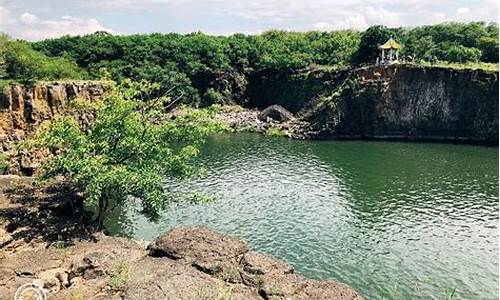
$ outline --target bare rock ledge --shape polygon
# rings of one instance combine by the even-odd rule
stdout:
[[[294,273],[293,267],[268,255],[251,251],[245,242],[235,237],[224,235],[203,227],[177,227],[159,237],[148,245],[132,240],[95,234],[93,240],[80,241],[64,249],[52,247],[26,248],[10,253],[2,253],[0,260],[0,295],[6,299],[12,299],[16,289],[23,283],[37,282],[47,290],[49,299],[114,299],[132,300],[165,299],[310,299],[355,300],[363,299],[356,291],[344,284],[329,280],[322,281],[307,279]]]

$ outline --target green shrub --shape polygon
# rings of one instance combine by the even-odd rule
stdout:
[[[81,288],[76,288],[71,294],[71,300],[83,300],[85,299],[84,294]]]
[[[4,77],[21,81],[38,80],[73,79],[81,79],[85,77],[85,73],[77,66],[75,62],[63,57],[49,57],[33,49],[30,43],[22,41],[12,41],[3,39],[3,68]]]
[[[136,199],[141,201],[143,214],[152,219],[156,218],[168,199],[163,182],[166,177],[184,178],[199,171],[193,160],[199,152],[198,148],[206,135],[217,131],[221,128],[213,119],[213,109],[200,110],[186,109],[172,118],[163,111],[170,101],[169,97],[157,96],[158,85],[145,82],[129,82],[122,91],[114,90],[102,101],[96,101],[91,104],[76,101],[71,111],[66,114],[57,116],[41,125],[35,135],[23,145],[29,149],[46,148],[56,155],[44,165],[43,179],[61,175],[73,183],[75,190],[84,196],[86,206],[95,207],[97,211],[97,225],[102,226],[104,219],[115,207],[122,206],[128,201]],[[95,113],[95,119],[88,130],[82,130],[74,116],[84,113]]]
[[[215,104],[223,104],[224,102],[224,98],[222,94],[214,89],[215,88],[208,88],[206,92],[204,93],[202,105],[204,107],[209,106]]]
[[[0,153],[0,174],[5,174],[6,171],[9,165],[8,161],[8,157],[5,153],[1,152]]]
[[[462,63],[471,62],[478,62],[480,59],[482,54],[480,49],[475,48],[471,48],[456,44],[449,44],[445,45],[438,46],[433,52],[437,57],[440,60],[451,62],[458,62]]]
[[[281,129],[274,127],[270,127],[266,129],[265,134],[267,136],[278,137],[282,137],[286,135],[286,133]]]
[[[109,286],[114,290],[123,291],[127,286],[130,279],[131,273],[131,266],[126,261],[122,260],[116,263],[112,268],[109,275],[110,275],[108,282]]]

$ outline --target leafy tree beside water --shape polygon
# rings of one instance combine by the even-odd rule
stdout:
[[[142,211],[146,216],[153,219],[158,216],[158,212],[167,203],[168,197],[164,183],[166,177],[184,178],[199,170],[192,160],[198,155],[198,148],[206,135],[218,130],[219,126],[212,119],[213,110],[187,110],[175,116],[165,114],[165,109],[173,100],[161,93],[159,85],[142,82],[125,81],[121,91],[115,90],[107,95],[104,100],[91,103],[85,100],[79,100],[74,102],[71,110],[66,114],[58,116],[42,125],[33,138],[26,143],[26,148],[37,149],[48,149],[54,155],[44,167],[43,179],[63,175],[74,187],[75,191],[82,195],[87,206],[96,208],[97,212],[96,220],[99,227],[103,225],[105,217],[115,208],[135,199],[141,203]],[[80,124],[75,116],[83,115],[95,115],[95,119],[89,124]]]

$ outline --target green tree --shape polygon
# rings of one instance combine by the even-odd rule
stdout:
[[[213,88],[212,87],[207,89],[203,96],[202,103],[201,103],[203,107],[204,107],[215,104],[223,104],[224,102],[224,98],[222,94]]]
[[[143,213],[150,218],[156,218],[168,199],[163,182],[166,177],[187,177],[198,170],[192,159],[198,154],[198,146],[202,143],[205,136],[217,130],[218,126],[211,118],[213,110],[187,110],[173,118],[163,112],[172,100],[158,92],[160,87],[156,84],[126,81],[121,92],[114,90],[104,100],[90,103],[84,100],[75,101],[69,112],[43,124],[31,140],[26,143],[28,149],[47,148],[55,155],[44,167],[43,179],[61,175],[71,182],[77,192],[83,194],[86,205],[97,208],[96,220],[99,227],[103,224],[105,217],[115,208],[135,199],[140,201]],[[95,120],[87,126],[81,126],[74,116],[80,114],[95,114]]]
[[[20,41],[15,41],[2,39],[3,47],[3,54],[6,76],[10,79],[23,80],[49,80],[70,78],[73,79],[80,79],[85,77],[85,73],[72,61],[66,58],[60,57],[49,57],[33,49],[28,42]]]
[[[467,47],[458,44],[454,44],[442,43],[433,51],[433,54],[437,56],[438,59],[450,62],[457,62],[461,63],[472,62],[476,62],[480,60],[481,56],[481,50],[471,47]]]
[[[479,42],[479,46],[482,51],[482,53],[481,60],[485,62],[498,63],[499,61],[499,43],[498,38],[486,37],[482,37]]]
[[[6,35],[2,34],[0,34],[0,79],[6,78],[7,76],[7,69],[5,55],[5,49],[8,38]]]
[[[427,59],[432,52],[434,51],[436,46],[431,36],[422,36],[424,37],[416,38],[411,38],[408,40],[407,47],[407,54],[412,55],[415,59],[419,60],[423,59]]]
[[[366,31],[361,34],[361,38],[359,47],[357,51],[353,56],[352,62],[356,64],[369,63],[374,63],[379,52],[378,47],[385,42],[392,36],[396,39],[398,30],[379,25],[369,27]]]

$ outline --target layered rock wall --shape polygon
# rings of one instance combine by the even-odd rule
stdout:
[[[372,67],[339,70],[323,68],[298,71],[262,71],[249,77],[249,82],[246,93],[249,105],[260,108],[278,104],[293,112],[297,117],[309,122],[310,126],[297,135],[315,138],[360,138],[455,141],[492,144],[498,144],[498,104],[499,100],[498,79],[498,71],[447,68],[434,66],[394,65],[383,67]]]
[[[383,68],[371,68],[358,70],[353,77],[351,86],[345,88],[335,102],[334,109],[326,109],[323,113],[326,118],[325,124],[331,125],[322,133],[328,137],[420,140],[459,141],[492,144],[498,144],[498,107],[499,101],[498,72],[489,72],[477,70],[459,70],[435,67],[399,66],[391,66]]]
[[[12,84],[4,88],[0,93],[0,143],[3,152],[12,157],[11,164],[7,173],[19,173],[30,174],[37,166],[34,158],[17,154],[15,147],[16,142],[21,140],[34,131],[37,125],[65,109],[70,102],[77,97],[92,100],[102,97],[108,83],[99,81],[67,81],[63,82],[40,82],[33,85],[16,84]]]

